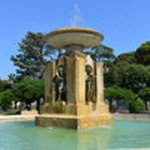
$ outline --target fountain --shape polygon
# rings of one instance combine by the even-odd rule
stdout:
[[[46,67],[45,82],[45,103],[40,109],[41,114],[35,118],[35,122],[37,126],[48,127],[57,127],[73,129],[79,129],[95,127],[105,125],[109,125],[113,123],[113,118],[110,114],[108,109],[108,105],[104,104],[104,96],[103,89],[104,91],[103,78],[103,62],[94,62],[89,55],[82,54],[82,50],[84,49],[93,47],[99,44],[103,39],[103,35],[96,31],[92,29],[81,27],[67,27],[55,30],[49,33],[45,38],[48,43],[53,47],[59,49],[65,49],[66,53],[59,56],[58,60],[51,62],[47,63]]]

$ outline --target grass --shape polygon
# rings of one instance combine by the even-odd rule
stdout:
[[[20,115],[21,114],[20,110],[10,110],[6,111],[0,110],[0,115]]]

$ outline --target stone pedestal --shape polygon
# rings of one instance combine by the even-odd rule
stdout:
[[[61,128],[76,129],[80,129],[89,128],[98,127],[106,125],[111,125],[113,122],[113,117],[107,114],[99,115],[89,115],[85,116],[67,115],[53,114],[47,115],[49,114],[45,114],[37,117],[36,118],[36,125],[43,127],[54,127]]]
[[[113,123],[113,119],[108,110],[108,105],[104,104],[103,71],[103,62],[95,62],[88,56],[78,51],[74,51],[69,54],[60,56],[58,60],[53,62],[48,63],[46,68],[45,87],[45,96],[46,100],[45,104],[40,108],[41,115],[36,117],[35,122],[37,126],[50,127],[55,127],[75,129],[79,129],[95,127],[105,125],[110,125]]]

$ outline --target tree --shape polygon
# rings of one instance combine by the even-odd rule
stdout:
[[[105,87],[109,87],[115,85],[117,85],[118,77],[118,68],[112,63],[108,63],[107,61],[107,68],[105,65],[104,76],[104,83]]]
[[[17,78],[16,74],[12,74],[12,73],[8,75],[9,81],[11,84],[12,84],[18,81],[18,76]]]
[[[13,91],[15,95],[18,99],[18,101],[25,102],[26,106],[26,108],[30,110],[31,108],[31,103],[35,101],[37,101],[38,104],[41,97],[44,97],[44,80],[35,78],[26,78],[24,79],[19,82],[14,84],[13,87]]]
[[[113,53],[113,49],[107,46],[101,44],[97,46],[96,46],[91,49],[91,51],[85,51],[86,54],[90,54],[93,60],[98,61],[104,61],[109,60],[110,61],[114,60],[115,56]]]
[[[149,41],[145,43],[144,43],[136,50],[135,57],[137,61],[137,63],[145,65],[150,65],[150,41]]]
[[[17,74],[21,79],[25,77],[33,77],[42,78],[45,70],[45,65],[47,61],[46,56],[50,58],[51,61],[53,58],[52,56],[56,54],[58,52],[54,49],[44,41],[44,34],[40,33],[38,33],[28,32],[25,38],[23,39],[22,40],[20,44],[19,42],[19,54],[18,54],[15,56],[11,56],[11,60],[15,63],[13,64],[19,68],[17,69],[16,70]]]
[[[141,89],[138,94],[140,98],[142,98],[144,100],[146,108],[146,110],[148,110],[147,101],[150,101],[150,88],[148,87]]]
[[[0,80],[0,92],[4,91],[10,88],[10,84],[6,81],[4,80]]]
[[[126,69],[122,72],[119,73],[123,75],[121,75],[122,77],[122,81],[119,86],[122,87],[127,88],[131,90],[136,94],[138,94],[138,92],[140,89],[148,86],[150,82],[150,72],[147,67],[146,67],[142,65],[130,65],[129,67],[125,68]]]
[[[118,56],[117,56],[115,60],[115,64],[117,64],[121,62],[124,63],[133,64],[131,63],[136,63],[135,52],[136,51],[134,51],[130,52],[121,54]]]
[[[0,80],[0,92],[4,91],[6,86],[6,81],[4,81]]]
[[[7,89],[9,90],[6,90],[0,93],[0,107],[5,111],[8,109],[12,102],[13,101],[15,101],[17,99],[14,94],[12,90],[11,89]]]
[[[138,98],[138,99],[131,101],[130,105],[129,106],[130,113],[144,113],[145,109],[145,105],[142,99]]]
[[[121,85],[122,85],[124,81],[123,81],[125,77],[124,77],[126,73],[127,68],[131,67],[129,66],[131,65],[126,65],[126,64],[119,66],[116,65],[111,62],[108,63],[107,61],[107,67],[105,66],[104,76],[104,80],[105,86],[106,87],[117,85],[117,86],[121,87]]]
[[[127,103],[135,98],[135,97],[134,93],[130,90],[123,88],[121,88],[117,86],[110,86],[112,87],[105,88],[105,98],[109,100],[110,111],[112,112],[113,110],[112,104],[113,100],[117,101],[117,103],[121,100],[123,100],[127,102]]]

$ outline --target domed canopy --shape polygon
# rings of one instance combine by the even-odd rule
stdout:
[[[81,27],[64,27],[66,28],[61,28],[53,31],[51,32],[45,36],[45,40],[53,47],[57,49],[66,49],[71,48],[75,50],[76,49],[81,49],[79,50],[90,48],[95,46],[99,44],[104,38],[104,36],[95,30],[89,28]]]

